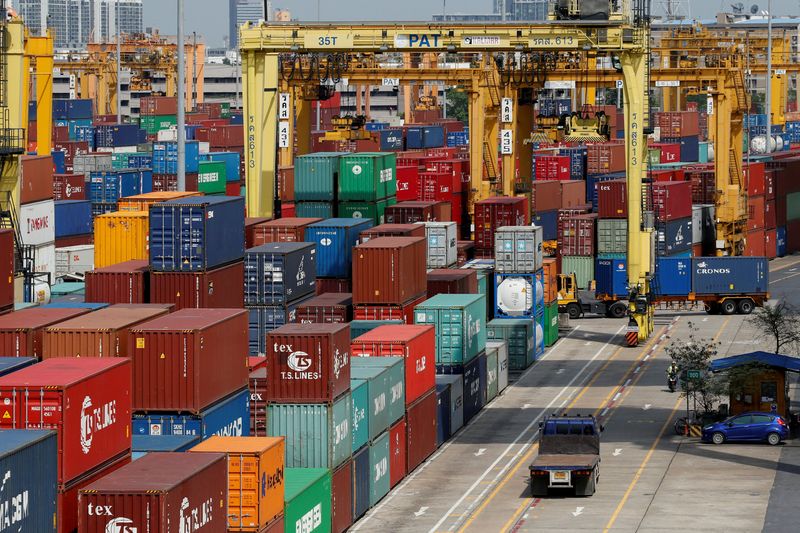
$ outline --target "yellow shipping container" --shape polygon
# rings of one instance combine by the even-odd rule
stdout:
[[[106,213],[95,218],[94,223],[95,268],[100,268],[132,260],[149,260],[149,213],[145,211],[131,211]]]
[[[200,196],[204,193],[198,192],[187,191],[183,192],[153,192],[121,198],[118,202],[118,211],[148,211],[150,206],[154,204],[176,199],[194,196]]]
[[[229,461],[228,510],[228,531],[262,531],[266,525],[284,513],[284,464],[285,442],[284,437],[227,437],[213,436],[192,448],[189,452],[211,452],[226,453]]]

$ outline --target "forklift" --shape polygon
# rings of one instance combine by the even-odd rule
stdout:
[[[619,319],[627,316],[628,306],[626,301],[610,295],[596,295],[595,290],[595,281],[591,282],[587,290],[578,289],[576,273],[569,274],[559,274],[557,278],[557,286],[558,308],[559,313],[567,313],[570,319],[577,319],[588,313]]]

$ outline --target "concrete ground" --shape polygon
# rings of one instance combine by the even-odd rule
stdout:
[[[797,530],[793,519],[800,482],[800,443],[776,447],[734,444],[715,446],[675,435],[673,423],[687,408],[677,393],[670,393],[664,385],[668,360],[663,348],[674,338],[686,338],[690,323],[699,329],[698,337],[718,340],[720,357],[768,348],[743,316],[714,316],[699,312],[658,312],[655,333],[649,342],[637,348],[621,348],[626,321],[588,317],[572,322],[572,330],[475,419],[352,527],[352,531],[421,532],[467,531],[479,533],[498,531],[640,531],[644,532],[677,531],[739,532]],[[589,498],[554,496],[543,499],[529,498],[527,466],[537,452],[536,435],[539,420],[547,413],[597,414],[605,425],[601,450],[600,479],[597,493]],[[800,286],[800,257],[788,257],[771,262],[773,298],[796,300]]]

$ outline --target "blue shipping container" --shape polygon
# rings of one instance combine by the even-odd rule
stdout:
[[[53,102],[52,112],[52,116],[53,120],[58,121],[62,120],[66,121],[68,118],[68,109],[69,99],[54,99]]]
[[[779,257],[784,257],[786,254],[786,226],[778,226],[776,230],[776,255]]]
[[[487,364],[485,351],[478,355],[464,366],[463,370],[464,390],[464,424],[466,425],[470,420],[476,416],[483,407],[486,396],[487,384]]]
[[[174,141],[166,141],[153,144],[153,171],[157,173],[178,174],[178,144]],[[186,172],[195,173],[199,171],[200,153],[198,140],[186,142],[185,161]],[[240,172],[237,168],[236,175]]]
[[[450,412],[448,417],[449,421],[449,427],[445,429],[448,439],[457,433],[464,425],[464,380],[462,374],[451,374],[447,375],[436,375],[437,391],[440,385],[448,387],[449,400],[448,401]]]
[[[667,256],[679,254],[684,252],[691,251],[692,243],[692,217],[665,222],[656,222],[656,243],[657,255]]]
[[[768,260],[764,257],[703,257],[692,259],[692,284],[693,292],[697,294],[760,294],[769,291],[769,275]]]
[[[125,124],[117,124],[115,125],[100,125],[96,127],[95,142],[97,147],[112,147],[135,146],[146,141],[146,132],[135,125]]]
[[[423,139],[423,128],[418,126],[415,126],[407,128],[406,133],[406,149],[419,149],[424,148]]]
[[[380,132],[380,147],[381,151],[403,151],[403,137],[401,129],[385,129]]]
[[[55,237],[58,238],[79,235],[85,235],[93,233],[92,216],[92,208],[90,200],[63,200],[54,202],[55,230]]]
[[[655,267],[656,269],[653,285],[653,289],[656,294],[668,296],[681,296],[688,295],[691,291],[691,259],[685,258],[660,257],[656,259]]]
[[[607,295],[614,297],[627,298],[628,294],[627,259],[597,259],[595,267],[596,290],[596,294]]]
[[[451,396],[450,389],[450,384],[446,383],[436,383],[437,407],[437,448],[450,439],[451,412],[450,401]]]
[[[243,125],[243,114],[239,113],[231,113],[230,115],[229,124],[232,125]]]
[[[422,131],[423,143],[423,148],[432,148],[445,146],[444,128],[440,126],[425,126]]]
[[[78,301],[74,301],[75,296],[64,296],[55,301],[51,301],[51,303],[41,306],[43,308],[61,308],[84,309],[97,310],[109,307],[109,304],[105,303],[90,303]]]
[[[665,143],[671,143],[680,144],[680,156],[681,162],[695,162],[699,161],[700,150],[699,147],[699,138],[696,134],[695,136],[679,137],[665,137],[660,140]]]
[[[464,131],[460,132],[447,132],[447,146],[450,147],[465,146],[469,144],[469,137],[468,132]]]
[[[284,304],[315,292],[316,282],[316,258],[315,245],[307,242],[281,242],[266,244],[246,250],[244,260],[244,305],[275,305]]]
[[[8,374],[32,364],[36,362],[36,358],[30,357],[0,357],[0,376]]]
[[[250,393],[248,389],[243,389],[207,408],[198,415],[188,415],[173,413],[134,414],[132,423],[133,435],[198,435],[203,440],[213,435],[222,436],[250,436],[250,424],[249,405]]]
[[[59,151],[53,150],[51,153],[53,160],[54,174],[66,174],[66,153],[62,151],[58,150]]]
[[[93,106],[93,100],[89,99],[69,99],[67,105],[67,119],[72,120],[78,120],[78,119],[91,121],[94,115]]]
[[[43,430],[1,430],[0,435],[0,471],[3,475],[0,496],[0,529],[7,531],[41,532],[54,531],[57,515],[58,481],[58,466],[59,450],[56,432]]]
[[[315,296],[311,294],[305,297],[285,305],[261,306],[250,306],[247,308],[249,316],[248,334],[249,350],[249,355],[262,355],[266,354],[266,337],[267,333],[286,324],[291,323],[296,321],[296,311],[298,307]]]
[[[189,450],[201,441],[200,437],[196,435],[138,435],[134,434],[132,437],[132,459],[135,460],[149,452],[183,452]]]
[[[389,123],[375,122],[370,122],[365,124],[365,130],[368,131],[380,131],[385,129],[389,127]]]
[[[543,229],[543,240],[556,240],[558,231],[558,210],[550,210],[552,211],[537,212],[533,217],[532,222],[537,226],[541,226]]]
[[[226,182],[240,182],[240,154],[236,152],[211,152],[205,156],[208,161],[224,162],[226,167]]]
[[[317,242],[317,276],[322,277],[345,278],[351,276],[352,260],[352,248],[358,244],[360,233],[373,226],[373,221],[369,219],[332,218],[308,226],[305,231],[305,242]]]
[[[67,124],[68,130],[68,136],[71,141],[82,140],[78,135],[78,128],[84,129],[88,127],[90,128],[92,124],[91,119],[70,119]]]
[[[88,193],[89,199],[94,203],[108,203],[117,202],[120,198],[152,192],[153,188],[152,172],[148,170],[140,170],[126,169],[126,170],[102,172],[91,172]]]
[[[358,519],[366,513],[369,508],[371,471],[370,467],[369,446],[365,445],[361,450],[353,454],[353,481],[352,485],[353,511],[353,515],[354,519]]]
[[[189,197],[156,204],[150,207],[150,265],[156,271],[196,272],[208,270],[242,259],[244,255],[244,198],[223,196],[215,197]]]

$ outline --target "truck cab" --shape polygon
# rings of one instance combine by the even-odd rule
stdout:
[[[596,295],[592,287],[587,290],[582,290],[577,287],[577,276],[573,274],[558,274],[557,279],[557,292],[559,313],[567,313],[571,319],[577,319],[587,313],[602,315],[612,318],[624,318],[627,314],[628,307],[625,302],[613,297],[602,295]]]
[[[594,494],[599,480],[600,446],[600,435],[603,429],[594,416],[548,416],[540,423],[539,454],[530,466],[530,480],[532,497],[546,497],[551,490],[571,490],[578,496],[590,496]]]

